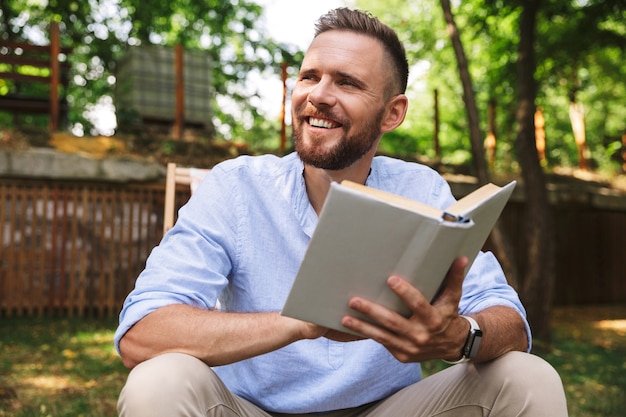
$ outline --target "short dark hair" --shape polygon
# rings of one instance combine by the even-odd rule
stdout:
[[[393,94],[405,93],[408,81],[408,72],[409,72],[405,49],[398,37],[395,31],[368,12],[346,8],[337,8],[320,17],[315,26],[315,37],[327,31],[336,30],[340,30],[349,31],[369,36],[381,42],[386,53],[388,53],[392,59],[395,76],[394,80],[399,90]]]

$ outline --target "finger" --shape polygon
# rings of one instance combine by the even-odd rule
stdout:
[[[411,312],[412,317],[417,319],[417,322],[427,323],[432,316],[434,312],[429,300],[417,289],[406,280],[398,276],[392,276],[388,279],[387,283],[389,287],[402,301],[409,309]],[[407,329],[393,329],[396,331],[402,331]]]
[[[446,276],[445,285],[442,291],[433,304],[434,305],[443,305],[447,304],[452,305],[456,308],[461,298],[462,292],[462,286],[465,276],[465,270],[469,262],[467,257],[463,256],[456,259],[451,266]]]
[[[390,349],[396,348],[401,345],[400,339],[397,335],[382,327],[364,320],[362,320],[352,316],[344,316],[341,322],[344,327],[363,335],[368,338],[378,342]]]
[[[360,320],[354,317],[348,316],[345,318],[351,327],[346,327],[379,341],[383,335],[386,341],[390,335],[401,335],[406,333],[412,328],[407,318],[388,308],[376,303],[357,297],[353,297],[349,302],[349,307],[368,318],[365,320]],[[405,284],[410,287],[408,283]]]
[[[408,333],[399,333],[391,331],[388,327],[379,326],[351,316],[345,316],[342,320],[342,325],[353,330],[358,332],[379,343],[383,346],[397,359],[402,362],[416,361],[420,361],[420,358],[426,358],[422,355],[426,352],[424,349],[425,345],[424,340],[415,339]],[[398,315],[403,320],[407,320]]]

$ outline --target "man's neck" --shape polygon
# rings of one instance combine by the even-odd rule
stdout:
[[[371,158],[366,161],[361,160],[349,167],[342,170],[326,170],[314,167],[309,165],[305,165],[304,172],[304,177],[309,200],[317,214],[319,215],[329,190],[331,182],[340,182],[344,180],[348,180],[362,184],[365,184],[370,171],[371,163]]]

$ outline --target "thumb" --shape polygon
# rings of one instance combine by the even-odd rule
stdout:
[[[449,269],[444,282],[444,286],[440,294],[437,298],[434,304],[443,303],[449,303],[451,302],[458,306],[462,293],[462,285],[464,280],[466,267],[468,266],[469,262],[468,258],[464,256],[456,258]]]

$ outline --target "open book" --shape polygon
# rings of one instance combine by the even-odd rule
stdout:
[[[487,184],[461,199],[444,211],[409,199],[344,180],[341,184],[333,183],[321,212],[319,221],[281,314],[345,332],[351,332],[339,323],[344,315],[361,316],[347,306],[350,297],[357,296],[374,301],[408,317],[411,310],[387,287],[387,277],[396,274],[408,280],[430,300],[434,300],[454,259],[460,256],[467,256],[471,265],[484,243],[515,187],[515,180],[504,187]]]

